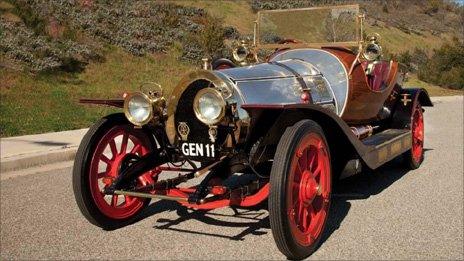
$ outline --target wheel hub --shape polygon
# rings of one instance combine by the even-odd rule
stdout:
[[[319,193],[320,189],[319,185],[314,178],[313,174],[310,171],[306,170],[303,173],[299,191],[300,191],[299,196],[301,201],[307,203],[305,204],[310,204]]]

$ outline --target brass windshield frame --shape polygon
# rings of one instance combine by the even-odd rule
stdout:
[[[255,27],[254,34],[253,38],[256,49],[267,49],[290,48],[310,48],[333,47],[359,47],[363,42],[362,36],[363,30],[364,15],[359,13],[359,4],[353,5],[345,5],[301,8],[288,9],[268,10],[259,11],[257,14],[257,19],[255,22]],[[262,14],[270,13],[285,12],[300,11],[309,10],[332,9],[349,9],[356,9],[357,13],[356,20],[356,41],[340,42],[311,43],[297,43],[275,44],[264,44],[260,42],[260,22]]]

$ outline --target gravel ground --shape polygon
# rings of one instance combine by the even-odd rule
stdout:
[[[170,202],[162,201],[155,202],[144,212],[143,217],[139,222],[115,231],[104,231],[88,223],[79,212],[74,200],[71,187],[71,169],[67,167],[61,170],[45,169],[34,174],[15,175],[1,181],[1,259],[197,259],[284,259],[275,246],[270,228],[267,211],[263,209],[240,209],[238,216],[229,208],[206,212],[188,210]],[[341,186],[334,198],[325,241],[311,259],[463,259],[463,96],[456,98],[443,98],[437,101],[435,108],[427,108],[425,113],[426,125],[425,161],[419,170],[408,171],[400,167],[398,161],[391,162],[373,173],[365,173],[342,181]]]

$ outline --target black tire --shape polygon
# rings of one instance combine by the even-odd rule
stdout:
[[[150,199],[145,199],[141,208],[130,217],[122,219],[114,219],[102,213],[96,204],[91,194],[89,176],[89,171],[92,157],[98,143],[107,132],[115,126],[128,125],[132,126],[122,113],[108,115],[96,122],[88,131],[81,142],[77,152],[73,168],[73,189],[76,202],[81,212],[88,221],[93,224],[107,230],[112,230],[130,224],[145,207],[150,203]],[[149,143],[148,145],[151,149],[155,148],[156,144],[152,135],[145,129],[134,130],[139,135],[144,136]]]
[[[412,144],[413,142],[412,148],[403,154],[403,162],[406,168],[413,170],[419,168],[422,163],[424,159],[424,152],[423,145],[425,136],[423,126],[424,128],[423,115],[423,111],[422,107],[420,103],[417,103],[412,111],[410,127],[411,125]],[[416,118],[419,117],[422,125],[422,136],[421,149],[419,154],[418,152],[418,156],[414,157],[414,144],[415,140],[414,135],[414,121],[418,119]]]
[[[305,136],[314,133],[318,135],[322,138],[328,158],[329,171],[329,187],[331,187],[331,180],[330,151],[323,131],[317,123],[311,120],[303,120],[290,127],[288,127],[279,142],[275,156],[270,178],[270,193],[268,202],[269,206],[269,211],[270,223],[274,239],[279,250],[289,259],[304,259],[313,253],[318,247],[323,236],[330,207],[330,198],[331,188],[329,189],[327,203],[327,210],[319,236],[312,241],[313,243],[308,246],[301,245],[295,238],[290,226],[289,210],[287,204],[288,184],[291,180],[289,177],[291,169],[292,160],[298,146]]]

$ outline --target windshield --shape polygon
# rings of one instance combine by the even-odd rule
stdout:
[[[256,37],[257,43],[260,47],[276,48],[276,44],[295,44],[356,46],[360,38],[360,27],[358,21],[359,5],[346,5],[344,6],[320,7],[297,9],[261,11],[258,14]]]

